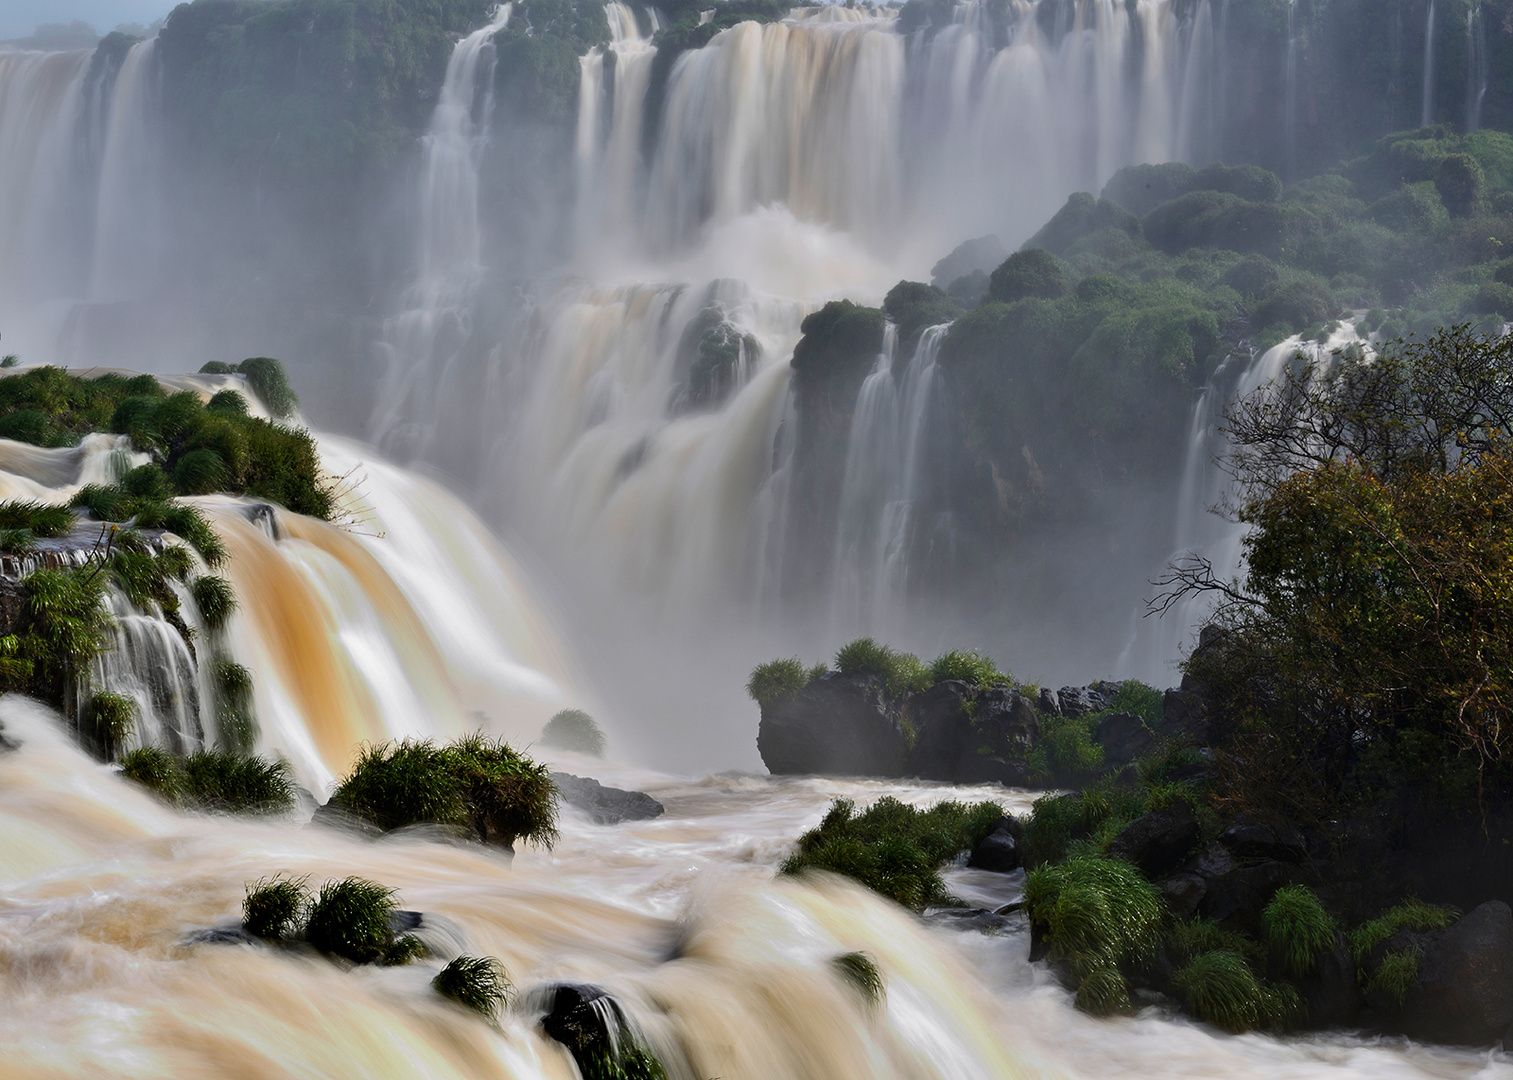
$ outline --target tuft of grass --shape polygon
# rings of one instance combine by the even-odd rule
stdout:
[[[407,934],[396,939],[385,951],[381,962],[385,966],[402,966],[425,958],[430,952],[417,936]]]
[[[1075,996],[1074,1003],[1077,1008],[1092,1015],[1105,1016],[1127,1013],[1132,1009],[1126,980],[1121,972],[1113,965],[1101,964],[1088,971],[1080,981]]]
[[[225,578],[212,575],[202,575],[194,580],[191,586],[191,592],[206,628],[212,631],[220,631],[238,606],[234,589]]]
[[[202,447],[185,453],[178,461],[174,469],[173,480],[179,492],[186,495],[202,495],[230,489],[235,484],[231,470],[221,455],[212,449]]]
[[[440,994],[491,1019],[496,1018],[500,1009],[509,1003],[513,997],[513,987],[502,964],[494,957],[475,957],[463,955],[452,960],[433,979],[431,985]]]
[[[865,636],[843,646],[836,654],[835,667],[845,675],[874,674],[882,676],[887,694],[895,697],[927,689],[932,683],[931,671],[913,654],[898,652]]]
[[[949,679],[958,680],[983,688],[1002,683],[1012,683],[1012,676],[1002,671],[992,659],[976,651],[951,650],[937,657],[930,666],[930,674],[933,682],[941,682]]]
[[[244,417],[248,415],[249,409],[246,399],[242,394],[234,390],[227,389],[218,392],[212,396],[206,404],[206,408],[208,412],[224,415]]]
[[[294,879],[281,876],[261,880],[247,888],[243,904],[243,927],[248,933],[261,938],[272,940],[292,938],[297,934],[312,903],[312,898],[304,878]]]
[[[858,815],[851,800],[840,799],[833,803],[819,827],[804,834],[798,842],[798,850],[781,865],[780,873],[795,875],[811,869],[822,869],[847,876],[903,905],[918,911],[930,906],[957,903],[947,893],[936,869],[980,842],[1004,812],[998,804],[986,802],[969,806],[949,800],[923,811],[886,796]]]
[[[174,757],[160,747],[148,746],[129,751],[120,758],[122,776],[151,790],[168,801],[177,804],[182,796],[183,776]]]
[[[393,890],[371,881],[350,876],[340,881],[325,883],[311,908],[305,931],[307,941],[320,952],[346,959],[355,963],[372,963],[381,960],[393,942],[391,922],[396,906]]]
[[[1363,989],[1365,993],[1380,992],[1391,998],[1400,1008],[1405,1004],[1407,993],[1418,976],[1420,956],[1418,949],[1393,950],[1385,954]]]
[[[1278,1028],[1302,1008],[1295,989],[1286,983],[1267,985],[1259,981],[1243,955],[1229,950],[1215,950],[1197,956],[1173,976],[1173,986],[1182,994],[1189,1012],[1232,1033],[1239,1033],[1257,1028]]]
[[[290,386],[282,364],[276,359],[265,357],[257,357],[244,360],[237,367],[238,371],[246,377],[249,386],[275,417],[285,418],[293,414],[298,404],[298,398]]]
[[[797,657],[773,660],[759,665],[753,670],[746,686],[747,693],[764,711],[773,708],[797,696],[812,680],[812,672],[806,669],[801,661]]]
[[[541,741],[543,745],[580,752],[599,757],[603,757],[606,747],[605,737],[591,715],[580,709],[571,708],[561,710],[549,719],[542,732]]]
[[[211,676],[216,692],[216,717],[219,730],[219,743],[222,750],[233,753],[248,754],[255,743],[257,729],[253,711],[253,681],[249,669],[222,656],[212,661]]]
[[[37,549],[36,537],[27,529],[0,529],[0,552],[13,555],[26,555]]]
[[[1257,965],[1265,962],[1265,951],[1260,943],[1244,934],[1222,928],[1216,924],[1200,917],[1175,922],[1167,933],[1166,946],[1184,965],[1202,954],[1217,951],[1236,952]]]
[[[135,700],[123,694],[101,691],[91,696],[86,711],[87,721],[92,728],[106,758],[113,758],[119,753],[120,749],[135,732],[139,709]]]
[[[1023,894],[1026,914],[1033,924],[1043,929],[1051,960],[1069,959],[1074,977],[1079,983],[1100,969],[1142,964],[1152,955],[1159,941],[1164,912],[1158,893],[1132,866],[1119,860],[1082,855],[1056,865],[1041,866],[1027,873]]]
[[[1202,760],[1196,748],[1184,739],[1162,736],[1148,753],[1136,760],[1135,764],[1138,778],[1142,784],[1153,786],[1165,783],[1172,774],[1183,768],[1196,764]]]
[[[1071,795],[1046,795],[1034,801],[1021,846],[1022,857],[1028,867],[1059,861],[1070,853],[1081,842],[1086,841],[1100,855],[1121,829],[1149,808],[1139,792],[1115,785],[1111,779],[1104,778],[1088,786],[1083,792]]]
[[[224,564],[228,554],[223,541],[213,528],[203,513],[194,507],[181,504],[171,504],[162,513],[162,527],[182,538],[191,545],[209,567],[217,568]]]
[[[35,501],[11,501],[0,503],[0,529],[11,530],[25,530],[37,537],[56,537],[68,533],[74,525],[75,516],[68,506],[43,504]]]
[[[1427,904],[1415,898],[1411,898],[1350,931],[1349,938],[1353,954],[1358,965],[1362,964],[1373,950],[1400,929],[1423,932],[1445,929],[1457,919],[1460,913],[1454,908]]]
[[[1301,884],[1281,887],[1263,910],[1262,917],[1270,947],[1279,954],[1288,973],[1296,978],[1304,977],[1312,971],[1319,956],[1335,947],[1337,936],[1336,922],[1309,888]]]
[[[364,747],[352,772],[332,796],[333,803],[387,831],[417,823],[445,824],[471,829],[483,842],[510,845],[520,838],[549,847],[556,841],[558,795],[547,768],[519,754],[505,743],[474,734],[442,748],[427,739]]]
[[[288,764],[284,761],[215,750],[202,750],[188,756],[182,763],[184,798],[198,809],[239,814],[277,814],[292,810],[295,800],[293,782]]]
[[[881,1001],[884,991],[884,983],[881,974],[874,961],[865,952],[847,952],[831,958],[831,965],[842,980],[850,984],[872,1005]]]

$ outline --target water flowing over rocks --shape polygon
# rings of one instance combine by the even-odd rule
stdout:
[[[644,792],[630,791],[604,786],[597,780],[554,771],[551,776],[564,802],[585,812],[599,825],[613,825],[628,821],[648,820],[664,815],[665,809],[662,804]]]

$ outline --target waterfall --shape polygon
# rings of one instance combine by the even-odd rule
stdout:
[[[201,705],[200,666],[182,634],[166,620],[155,604],[148,610],[139,609],[114,585],[107,587],[106,608],[112,618],[105,648],[93,662],[88,683],[92,690],[122,694],[134,702],[138,719],[134,745],[159,745],[182,755],[214,742],[213,736],[207,739]],[[193,613],[192,598],[186,606]]]
[[[932,512],[928,500],[939,481],[932,454],[932,424],[941,405],[936,361],[950,324],[931,327],[922,332],[900,379],[895,378],[896,331],[889,323],[882,353],[861,387],[852,419],[838,511],[837,543],[833,562],[832,622],[840,634],[859,629],[877,633],[900,629],[906,617],[911,563],[921,527],[928,531],[934,522],[920,520],[920,515]]]
[[[1466,67],[1466,111],[1465,130],[1469,133],[1480,129],[1483,104],[1489,87],[1490,69],[1483,12],[1480,3],[1475,3],[1467,12]]]
[[[1435,37],[1435,0],[1430,0],[1427,11],[1426,20],[1421,119],[1421,126],[1429,126],[1434,121]]]
[[[1228,583],[1244,577],[1244,541],[1249,528],[1228,515],[1233,480],[1217,464],[1228,448],[1222,430],[1225,410],[1231,402],[1241,399],[1276,381],[1298,355],[1317,362],[1338,350],[1362,342],[1351,321],[1346,320],[1323,343],[1293,337],[1245,360],[1232,355],[1213,375],[1193,406],[1177,499],[1172,552],[1166,567],[1196,556],[1208,560],[1217,579]],[[1213,611],[1213,599],[1202,594],[1190,596],[1164,614],[1137,619],[1137,627],[1119,662],[1119,671],[1163,686],[1170,681],[1170,667],[1192,644],[1194,633]],[[1152,578],[1164,574],[1165,567],[1157,569]]]
[[[614,59],[611,79],[605,80],[605,50],[597,47],[581,57],[582,79],[576,139],[580,193],[578,212],[579,250],[595,250],[617,241],[624,243],[632,229],[632,217],[639,192],[643,109],[656,52],[650,37],[641,35],[634,10],[625,4],[614,2],[605,5],[612,39],[608,48]],[[647,9],[653,36],[659,27],[658,16],[653,9]],[[612,104],[607,117],[602,111],[606,98]]]
[[[1297,16],[1297,0],[1289,0],[1287,19],[1287,37],[1284,80],[1284,132],[1285,156],[1288,182],[1296,181],[1299,100],[1298,85],[1298,61],[1299,45],[1296,22]]]
[[[95,303],[137,297],[145,278],[151,281],[156,271],[154,255],[163,226],[160,202],[162,194],[161,151],[156,128],[158,113],[155,91],[155,39],[134,44],[123,59],[110,96],[100,168],[88,297]]]

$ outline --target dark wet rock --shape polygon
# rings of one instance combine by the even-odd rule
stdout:
[[[421,926],[424,920],[422,913],[417,911],[398,909],[391,913],[389,920],[391,934],[396,937],[401,936]]]
[[[1237,858],[1269,860],[1298,863],[1305,861],[1307,856],[1301,840],[1287,827],[1270,824],[1243,813],[1220,834],[1219,842]]]
[[[1094,734],[1094,740],[1105,749],[1105,762],[1111,766],[1121,766],[1129,763],[1147,752],[1154,746],[1155,736],[1138,715],[1120,712],[1108,715],[1099,724]]]
[[[1280,887],[1297,882],[1301,875],[1294,864],[1274,861],[1244,864],[1231,860],[1231,866],[1219,872],[1199,873],[1205,879],[1206,891],[1198,907],[1198,913],[1209,920],[1225,924],[1230,928],[1255,933],[1261,932],[1261,913]]]
[[[618,1002],[602,988],[588,984],[561,983],[548,986],[537,992],[536,996],[546,1010],[539,1023],[549,1036],[569,1049],[584,1074],[588,1074],[585,1064],[615,1045],[624,1022],[624,1014]]]
[[[367,837],[378,838],[384,835],[383,830],[368,820],[351,813],[329,802],[316,808],[310,820],[310,825],[336,829]]]
[[[975,720],[991,746],[1003,756],[1016,760],[1024,760],[1040,736],[1039,714],[1032,700],[1009,686],[995,686],[982,693],[975,705]]]
[[[1036,706],[1037,710],[1043,714],[1060,714],[1061,710],[1059,700],[1055,692],[1043,686],[1039,691]]]
[[[1349,1026],[1357,1022],[1364,1002],[1359,983],[1354,955],[1344,934],[1337,933],[1335,948],[1317,957],[1312,972],[1295,982],[1306,1007],[1310,1027]]]
[[[1178,800],[1168,807],[1144,814],[1121,831],[1110,844],[1109,854],[1134,864],[1149,878],[1156,879],[1183,862],[1199,839],[1199,824],[1190,807],[1185,801]]]
[[[1192,917],[1197,911],[1207,891],[1206,879],[1196,874],[1183,872],[1171,875],[1158,883],[1158,887],[1165,898],[1168,909],[1175,918],[1184,919]]]
[[[976,845],[969,857],[967,865],[972,868],[999,873],[1008,873],[1019,868],[1021,864],[1017,838],[1009,828],[1002,828],[992,832]],[[1016,821],[1012,817],[1004,821]]]
[[[880,776],[902,776],[907,752],[899,711],[886,695],[881,678],[874,674],[846,675],[833,672],[813,682],[793,698],[771,708],[763,708],[757,746],[767,769],[774,774],[810,774]]]
[[[185,940],[187,944],[240,945],[261,945],[266,943],[245,930],[240,923],[202,929],[191,934]]]
[[[1061,712],[1065,715],[1074,717],[1102,711],[1106,705],[1103,696],[1089,686],[1081,687],[1063,687],[1056,693]]]
[[[612,825],[627,821],[646,820],[661,816],[666,811],[662,804],[644,792],[624,790],[605,786],[595,779],[554,772],[551,776],[565,802],[588,813],[597,824]]]
[[[1410,1036],[1431,1041],[1485,1046],[1496,1041],[1513,1025],[1513,912],[1505,902],[1491,901],[1481,904],[1445,930],[1429,936],[1419,963],[1418,979],[1409,989],[1402,1012],[1402,1028]]]
[[[0,725],[0,753],[10,752],[19,749],[21,744],[16,740],[7,736],[4,729],[3,725]]]
[[[922,779],[956,780],[974,765],[971,759],[978,756],[977,749],[986,744],[978,732],[969,708],[973,690],[967,683],[957,680],[944,680],[909,698],[905,706],[905,715],[915,731],[914,745],[910,754],[910,770]]]
[[[1012,918],[987,909],[969,908],[943,908],[927,911],[923,916],[925,922],[933,926],[960,931],[975,931],[983,933],[1000,933],[1010,928],[1015,924]]]

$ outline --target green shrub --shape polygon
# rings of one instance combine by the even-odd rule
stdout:
[[[293,414],[298,404],[298,399],[289,384],[282,364],[276,359],[264,357],[245,359],[238,367],[239,372],[245,376],[249,386],[259,397],[275,417],[284,418]]]
[[[1334,920],[1310,889],[1301,885],[1289,885],[1279,889],[1263,911],[1263,921],[1271,948],[1281,956],[1284,967],[1294,977],[1303,978],[1312,971],[1319,956],[1332,950],[1336,942],[1337,929]]]
[[[770,661],[759,665],[753,670],[746,687],[748,695],[764,710],[769,710],[797,696],[811,682],[811,673],[797,657]]]
[[[132,469],[123,476],[119,482],[119,490],[130,496],[150,501],[161,501],[167,499],[170,495],[166,477],[161,469],[150,463]],[[114,489],[102,487],[98,490],[109,491]],[[76,506],[79,499],[76,495]]]
[[[1460,914],[1455,908],[1427,904],[1415,898],[1410,899],[1387,910],[1377,917],[1359,926],[1348,935],[1357,964],[1362,964],[1373,950],[1400,929],[1421,932],[1442,930],[1454,923]]]
[[[1078,983],[1074,999],[1075,1007],[1094,1016],[1108,1016],[1130,1012],[1131,1006],[1127,983],[1122,973],[1115,967],[1104,964],[1094,966]]]
[[[992,300],[1008,303],[1027,298],[1058,299],[1067,293],[1069,286],[1060,263],[1050,252],[1040,248],[1028,248],[1012,254],[991,273],[987,293]]]
[[[37,546],[36,538],[30,531],[23,529],[0,529],[0,552],[15,555],[24,555],[36,550]]]
[[[368,880],[352,877],[324,885],[310,910],[305,933],[307,941],[319,951],[357,963],[373,963],[381,960],[393,941],[392,921],[396,906],[393,890]]]
[[[1199,917],[1174,922],[1167,933],[1166,946],[1170,953],[1184,965],[1203,954],[1218,951],[1226,951],[1239,954],[1254,964],[1263,964],[1266,958],[1264,947],[1256,940],[1242,933],[1225,929],[1214,923]]]
[[[886,796],[858,815],[851,800],[836,800],[819,826],[800,837],[797,851],[781,865],[780,873],[797,874],[810,869],[821,869],[845,875],[907,907],[922,911],[927,906],[951,903],[936,868],[977,845],[1004,813],[996,803],[969,805],[945,801],[924,812]]]
[[[937,657],[930,666],[930,673],[933,683],[951,679],[959,680],[984,688],[1003,683],[1012,683],[1012,677],[1001,671],[993,660],[976,651],[951,650]]]
[[[1295,990],[1285,983],[1267,987],[1257,979],[1248,962],[1240,953],[1227,950],[1216,950],[1197,956],[1173,976],[1173,985],[1181,993],[1190,1014],[1233,1033],[1238,1033],[1261,1027],[1274,1028],[1281,1026],[1302,1007]]]
[[[43,411],[32,409],[19,409],[0,416],[0,438],[22,442],[40,446],[52,446],[58,444],[60,432]]]
[[[275,814],[290,811],[296,802],[290,768],[286,762],[216,750],[202,750],[190,755],[182,762],[184,799],[201,810],[243,814]]]
[[[135,732],[139,709],[135,700],[123,694],[101,691],[91,695],[86,711],[87,721],[93,730],[106,758],[114,757]]]
[[[511,845],[520,838],[549,847],[556,841],[557,793],[547,768],[521,756],[503,742],[472,735],[442,748],[425,739],[363,748],[353,771],[332,796],[332,803],[387,830],[424,822],[470,829],[483,842]]]
[[[884,984],[881,974],[874,961],[865,952],[849,952],[835,956],[831,960],[832,966],[841,979],[855,988],[870,1004],[876,1004],[883,998]]]
[[[211,575],[201,575],[191,584],[191,592],[206,628],[212,631],[221,630],[238,606],[234,590],[230,583],[224,578]]]
[[[221,361],[209,361],[202,365],[198,372],[202,374],[209,374],[224,375],[237,373],[238,369],[237,365],[228,363]]]
[[[599,757],[604,755],[606,744],[604,735],[590,715],[582,709],[563,709],[552,716],[544,727],[541,739],[543,745],[576,751]]]
[[[87,568],[39,569],[23,580],[26,597],[21,653],[34,663],[34,685],[43,696],[55,701],[62,696],[55,689],[65,678],[83,670],[104,646],[108,620],[103,604],[104,580],[98,573]]]
[[[1031,752],[1028,763],[1031,776],[1043,780],[1055,777],[1077,778],[1094,772],[1101,768],[1105,759],[1104,749],[1092,738],[1091,723],[1087,717],[1071,717],[1052,713],[1041,718],[1041,737]]]
[[[313,900],[303,878],[298,879],[276,876],[247,887],[243,905],[243,928],[253,936],[273,940],[293,938],[299,931]]]
[[[402,966],[425,958],[429,955],[429,951],[421,939],[413,935],[406,934],[395,939],[384,952],[381,962],[384,966]]]
[[[1196,747],[1181,737],[1163,737],[1158,739],[1150,751],[1135,762],[1137,774],[1142,784],[1156,786],[1164,784],[1172,774],[1179,770],[1199,763],[1202,759]]]
[[[202,495],[230,489],[234,483],[231,471],[221,456],[212,449],[197,449],[184,454],[179,460],[174,470],[174,482],[180,492],[187,495]]]
[[[1136,679],[1122,681],[1108,700],[1108,711],[1130,713],[1140,717],[1145,724],[1154,731],[1159,729],[1164,719],[1164,693]]]
[[[182,796],[183,776],[175,758],[160,747],[149,746],[131,750],[120,757],[121,772],[124,777],[149,789],[171,803],[178,803]]]
[[[513,995],[513,988],[501,963],[493,957],[473,957],[463,955],[454,959],[435,976],[431,985],[440,994],[491,1019],[496,1017],[500,1009],[510,1001]]]
[[[847,644],[836,653],[835,662],[836,669],[845,675],[876,674],[883,678],[885,692],[894,697],[928,688],[931,683],[931,673],[914,654],[897,652],[867,636]]]
[[[248,416],[248,405],[244,395],[234,390],[227,389],[218,392],[211,397],[206,405],[207,411],[230,416]]]

